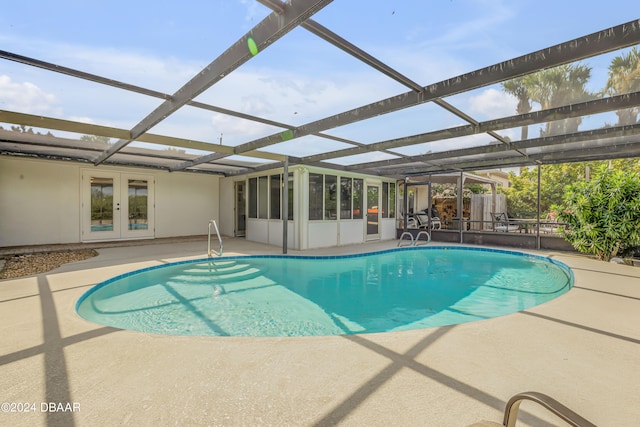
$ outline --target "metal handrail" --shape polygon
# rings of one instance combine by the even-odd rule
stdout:
[[[222,256],[223,252],[223,245],[219,230],[217,224],[215,220],[210,220],[208,226],[208,256],[211,257],[213,252],[214,253],[218,256]],[[212,223],[214,227],[217,235],[220,247],[219,252],[216,252],[211,249],[211,227]]]
[[[410,238],[410,243],[407,245],[402,245],[405,246],[413,246],[414,244],[414,239],[412,233],[408,232],[409,231],[404,231],[401,235],[398,242],[397,247],[400,247],[403,240],[404,236],[409,236]]]
[[[424,230],[420,230],[416,236],[415,240],[413,243],[414,246],[418,246],[418,243],[421,235],[426,235],[427,237],[427,239],[424,244],[426,245],[427,244],[431,242],[431,236],[429,232]]]
[[[506,427],[515,427],[518,415],[519,407],[523,400],[529,400],[537,403],[556,415],[572,426],[577,427],[596,427],[596,425],[587,420],[559,402],[552,398],[544,394],[536,392],[523,392],[512,397],[506,405],[503,424]]]

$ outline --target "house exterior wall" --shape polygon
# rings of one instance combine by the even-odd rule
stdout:
[[[83,241],[83,197],[83,175],[88,177],[87,170],[126,175],[144,175],[154,182],[149,191],[153,191],[153,238],[206,235],[209,219],[217,220],[222,235],[234,236],[234,182],[241,180],[248,184],[248,178],[282,173],[282,169],[231,178],[222,178],[213,175],[163,171],[150,169],[104,166],[95,167],[86,163],[0,156],[0,247],[28,245],[77,243]],[[365,219],[346,219],[309,220],[308,172],[359,178],[367,184],[378,184],[392,181],[360,174],[346,174],[333,170],[301,166],[288,168],[293,175],[293,201],[294,221],[288,221],[287,246],[292,249],[305,249],[362,243],[367,240]],[[246,218],[246,240],[281,246],[283,221],[279,219]],[[395,239],[395,218],[380,218],[379,239]]]
[[[389,219],[382,218],[380,224],[380,240],[390,240],[396,238],[396,218],[387,218]]]
[[[48,243],[74,243],[80,241],[80,181],[79,168],[71,163],[18,158],[0,155],[0,247],[43,244]]]
[[[364,224],[363,220],[340,220],[338,227],[339,232],[338,239],[338,244],[341,245],[355,244],[363,242],[364,228]]]
[[[212,175],[158,171],[154,173],[156,180],[156,238],[196,235],[203,235],[207,234],[209,220],[216,220],[219,224],[219,177]]]
[[[91,169],[129,174],[143,174],[154,178],[155,184],[155,238],[206,234],[209,219],[218,219],[219,187],[219,177],[211,175],[159,171],[147,169],[103,166],[94,167],[85,163],[53,161],[48,160],[0,156],[0,247],[28,245],[77,243],[82,241],[82,188],[81,179],[83,171]]]
[[[230,177],[225,178],[221,178],[219,185],[219,195],[220,199],[219,208],[219,221],[218,225],[220,232],[223,236],[234,236],[235,232],[235,220],[234,216],[235,212],[235,203],[234,184],[236,180]]]

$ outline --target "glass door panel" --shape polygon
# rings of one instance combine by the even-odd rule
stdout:
[[[122,237],[130,238],[143,237],[153,237],[154,233],[152,221],[153,217],[153,181],[150,177],[127,175],[121,175],[122,185],[122,194],[127,196],[122,200],[123,204],[122,215],[120,219],[122,222]]]
[[[366,236],[368,240],[379,238],[379,227],[380,219],[379,204],[379,199],[380,187],[376,185],[367,185],[367,227]]]
[[[82,178],[83,182],[82,187],[82,240],[108,240],[120,237],[120,194],[119,178],[118,174],[107,172],[96,173],[93,171],[84,171]]]
[[[136,180],[128,179],[128,230],[148,230],[149,226],[148,219],[148,206],[147,202],[148,198],[148,186],[147,181],[141,180]]]
[[[114,187],[113,178],[91,177],[91,232],[107,232],[114,231],[114,223],[113,219],[114,215],[113,208],[114,204],[113,197],[113,191]]]

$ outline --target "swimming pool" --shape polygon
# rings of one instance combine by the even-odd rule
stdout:
[[[403,248],[363,254],[333,257],[287,256],[244,256],[194,260],[147,268],[115,277],[91,288],[77,301],[76,310],[80,316],[95,323],[130,330],[170,335],[271,336],[337,335],[397,331],[456,324],[501,316],[541,304],[567,292],[573,284],[573,274],[567,266],[553,259],[510,251],[461,247],[428,246]]]

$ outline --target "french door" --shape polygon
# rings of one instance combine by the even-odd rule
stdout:
[[[149,175],[133,174],[103,171],[84,170],[82,174],[82,241],[146,238],[154,236],[154,184],[153,177]]]

